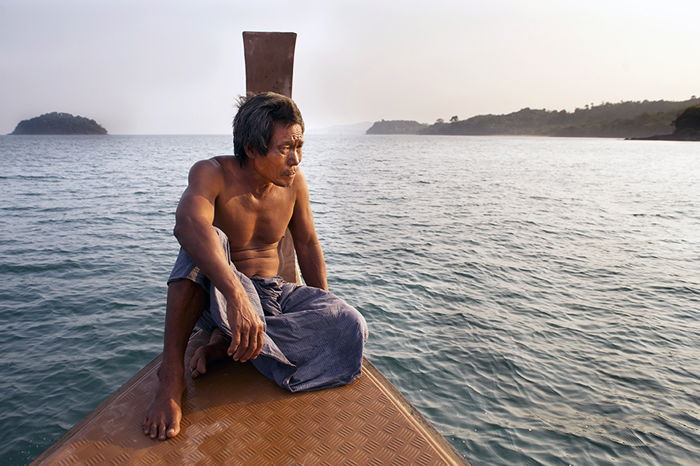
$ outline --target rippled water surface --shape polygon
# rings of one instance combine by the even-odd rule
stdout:
[[[326,254],[331,289],[361,310],[371,327],[368,356],[470,462],[477,464],[700,464],[700,145],[691,143],[502,137],[306,136],[304,162],[319,234]],[[175,208],[190,165],[198,159],[229,152],[229,136],[154,136],[56,137],[0,136],[0,323],[2,327],[0,396],[0,464],[23,464],[33,459],[160,351],[166,278],[179,246],[171,235]]]

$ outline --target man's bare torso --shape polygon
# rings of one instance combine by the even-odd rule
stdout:
[[[279,266],[278,245],[292,217],[296,197],[295,182],[286,187],[271,185],[263,192],[254,192],[249,189],[244,179],[245,175],[238,161],[232,156],[220,156],[209,160],[219,166],[223,177],[223,186],[215,202],[214,226],[218,227],[228,236],[231,249],[231,259],[239,271],[250,277],[254,276],[269,277],[277,275]]]

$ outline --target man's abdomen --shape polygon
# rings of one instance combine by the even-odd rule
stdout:
[[[253,247],[236,250],[231,249],[231,260],[240,272],[249,277],[257,276],[267,278],[278,275],[279,263],[279,257],[277,251],[277,244],[260,247]]]

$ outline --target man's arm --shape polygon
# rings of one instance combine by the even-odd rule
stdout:
[[[308,188],[304,175],[299,168],[295,181],[296,199],[292,216],[289,226],[293,239],[298,261],[305,283],[310,286],[328,290],[328,286],[326,274],[326,268],[322,250],[317,238],[309,199]]]
[[[227,354],[242,362],[258,356],[262,348],[264,336],[263,326],[238,278],[233,275],[229,264],[213,226],[216,199],[223,188],[224,181],[221,166],[214,160],[199,161],[191,168],[188,181],[188,186],[182,196],[176,211],[176,222],[174,233],[181,245],[201,271],[224,296],[227,302],[227,315],[232,333],[232,341]]]

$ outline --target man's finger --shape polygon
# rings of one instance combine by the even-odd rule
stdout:
[[[248,348],[249,340],[249,335],[247,331],[239,332],[240,343],[238,347],[233,355],[233,359],[240,362],[242,354],[245,354]]]
[[[262,328],[258,331],[257,336],[257,344],[256,349],[252,357],[252,359],[257,358],[261,352],[264,344],[265,333]]]
[[[227,351],[228,356],[233,357],[240,344],[240,336],[239,332],[233,332],[232,334],[232,338],[231,343]]]
[[[242,357],[240,362],[245,362],[252,358],[254,354],[257,349],[257,325],[251,328],[249,336],[249,342],[248,349]]]

